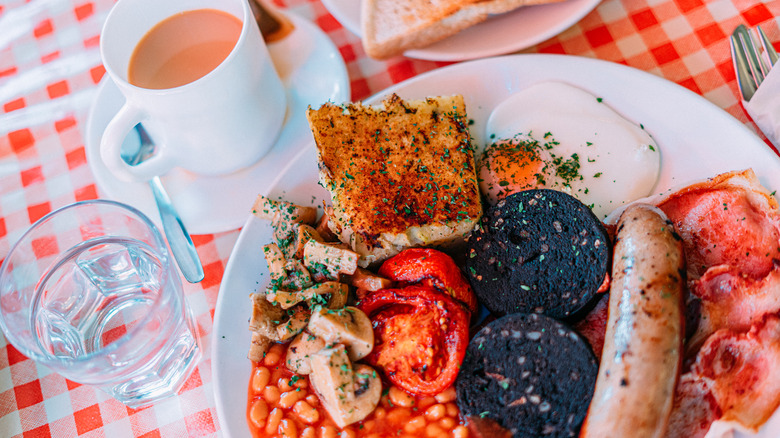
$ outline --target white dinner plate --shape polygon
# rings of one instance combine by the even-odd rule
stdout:
[[[510,12],[489,17],[486,21],[466,29],[452,36],[421,49],[407,51],[403,55],[414,58],[438,61],[460,61],[505,54],[524,49],[546,40],[560,33],[576,23],[595,8],[602,0],[568,0],[556,3],[523,7]],[[362,0],[322,0],[325,7],[343,26],[358,36],[362,35],[360,20]]]
[[[513,55],[458,64],[423,74],[385,90],[366,102],[376,103],[389,93],[395,92],[405,98],[419,98],[435,95],[464,94],[469,119],[475,120],[470,129],[476,145],[484,145],[486,120],[493,108],[510,94],[537,82],[549,80],[563,81],[591,92],[627,118],[642,125],[655,139],[661,151],[661,172],[655,191],[732,170],[752,167],[763,184],[771,191],[780,188],[780,160],[768,146],[740,122],[705,99],[680,86],[645,72],[614,63],[578,57],[553,55]],[[227,264],[217,301],[212,340],[212,366],[218,416],[227,437],[249,437],[245,416],[251,364],[246,357],[250,341],[247,323],[251,314],[249,294],[265,287],[268,279],[266,265],[259,248],[272,240],[270,223],[252,218],[247,210],[248,219]],[[271,195],[304,205],[320,205],[329,194],[317,184],[318,173],[314,149],[312,144],[300,154],[293,168],[282,176],[271,191]],[[780,415],[774,415],[757,436],[764,438],[777,437],[780,433]]]
[[[287,91],[288,110],[284,125],[274,146],[266,156],[248,168],[223,176],[201,176],[176,168],[160,178],[190,234],[216,233],[239,228],[246,221],[246,212],[251,206],[257,194],[266,192],[302,149],[313,140],[304,114],[308,105],[318,105],[328,101],[342,101],[350,97],[349,79],[344,62],[338,50],[324,33],[317,26],[291,13],[287,13],[296,29],[283,39],[268,45],[270,55]],[[100,141],[106,126],[123,104],[124,98],[112,80],[106,75],[100,87],[88,117],[86,140],[87,160],[100,190],[111,199],[129,204],[137,208],[160,226],[159,214],[150,187],[145,183],[129,183],[117,179],[104,164],[100,156]],[[125,141],[139,142],[135,136],[128,136]]]

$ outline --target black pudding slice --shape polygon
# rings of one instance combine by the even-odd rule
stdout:
[[[462,414],[478,431],[483,424],[495,422],[515,437],[577,437],[593,394],[598,368],[594,354],[583,339],[564,324],[543,315],[535,314],[512,314],[493,321],[478,332],[470,342],[456,382],[457,404]]]
[[[583,307],[595,294],[603,282],[610,266],[611,248],[605,228],[588,207],[570,195],[555,190],[541,189],[518,192],[507,197],[488,209],[469,241],[469,249],[466,259],[467,274],[478,299],[492,312],[499,315],[514,313],[542,313],[555,318],[567,317]]]

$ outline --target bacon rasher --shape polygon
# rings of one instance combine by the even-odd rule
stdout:
[[[688,344],[687,351],[696,351],[707,338],[718,329],[725,328],[737,332],[744,332],[750,330],[751,326],[760,321],[765,314],[776,314],[780,309],[780,268],[774,267],[764,278],[756,279],[741,274],[736,267],[725,265],[709,268],[702,277],[692,283],[690,292],[701,300],[701,317],[696,333]]]
[[[719,175],[706,181],[692,185],[659,199],[657,204],[671,219],[684,242],[690,293],[700,300],[700,318],[695,333],[686,346],[690,358],[697,354],[692,370],[682,376],[677,388],[669,433],[669,437],[696,437],[705,435],[713,420],[735,421],[754,431],[771,416],[780,404],[780,318],[776,315],[780,309],[780,212],[777,201],[760,183],[751,169]]]
[[[748,428],[755,430],[768,420],[780,404],[780,373],[776,370],[780,362],[780,317],[773,314],[767,314],[746,333],[736,333],[730,330],[720,330],[708,338],[701,350],[692,371],[705,381],[722,412],[722,421],[736,421]]]
[[[733,421],[755,431],[770,418],[780,404],[780,266],[780,210],[772,193],[762,186],[753,171],[749,169],[725,173],[701,182],[640,201],[655,204],[664,211],[683,240],[686,259],[689,293],[688,322],[697,320],[685,331],[694,333],[686,345],[687,363],[694,365],[679,378],[667,434],[668,438],[700,438],[706,434],[715,420]],[[591,326],[590,331],[597,330],[603,310],[596,307],[583,323]],[[619,211],[610,216],[615,220]]]
[[[703,275],[711,266],[728,265],[741,274],[754,279],[764,278],[773,268],[776,260],[780,260],[780,218],[777,201],[760,183],[752,170],[729,172],[679,190],[668,196],[656,205],[664,211],[673,223],[678,234],[683,238],[687,263],[688,278],[693,281]]]

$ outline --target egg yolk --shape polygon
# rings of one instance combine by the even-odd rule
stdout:
[[[490,203],[494,204],[499,200],[513,193],[524,190],[544,187],[547,183],[546,164],[537,145],[525,141],[513,140],[504,140],[487,146],[484,152],[480,163],[479,174],[483,193],[487,196]]]

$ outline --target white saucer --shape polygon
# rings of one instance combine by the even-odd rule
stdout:
[[[284,39],[268,45],[269,52],[287,91],[288,111],[285,124],[273,149],[262,159],[252,167],[227,175],[216,177],[204,177],[177,168],[162,177],[162,181],[189,232],[193,234],[210,234],[239,228],[243,225],[257,195],[267,193],[303,149],[312,145],[312,138],[305,115],[308,105],[317,106],[327,101],[340,102],[350,99],[350,86],[345,64],[336,47],[320,29],[308,21],[287,12],[296,29]],[[101,137],[108,123],[125,101],[112,79],[106,75],[99,88],[87,120],[86,147],[87,159],[101,194],[111,199],[129,204],[139,209],[159,225],[160,219],[152,193],[147,183],[129,183],[116,179],[103,163],[99,153]],[[124,141],[138,141],[133,135]]]

